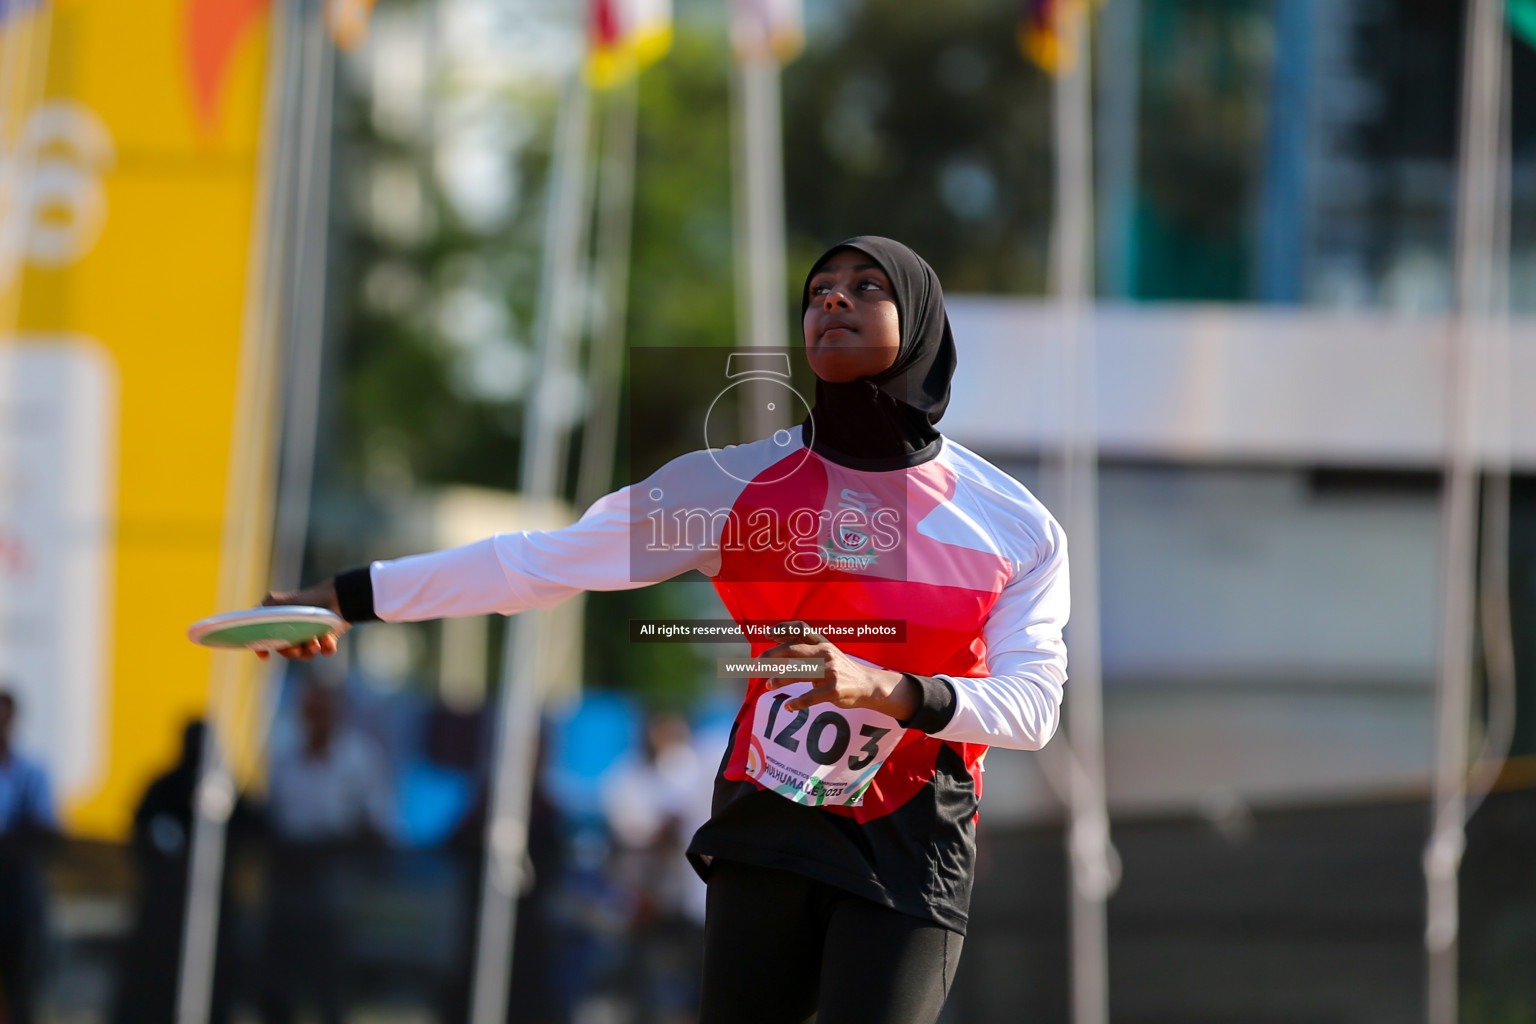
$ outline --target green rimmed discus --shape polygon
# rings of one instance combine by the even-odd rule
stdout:
[[[339,633],[346,625],[339,616],[325,608],[297,605],[280,605],[226,613],[209,617],[194,623],[188,628],[188,638],[199,645],[217,648],[244,648],[254,651],[269,651],[300,645],[332,633]]]

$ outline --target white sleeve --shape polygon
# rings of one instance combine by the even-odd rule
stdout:
[[[375,612],[383,621],[400,622],[494,613],[508,615],[531,608],[548,608],[584,590],[619,590],[637,588],[658,581],[654,565],[648,564],[643,578],[633,578],[631,571],[631,543],[635,526],[630,511],[633,485],[598,500],[577,523],[555,530],[500,533],[465,546],[389,561],[374,562],[370,567]],[[702,548],[679,550],[666,566],[673,576],[700,566],[710,553]]]
[[[642,587],[697,569],[709,574],[718,571],[720,539],[743,487],[776,452],[762,442],[711,453],[703,450],[674,459],[645,480],[598,499],[576,523],[557,530],[502,533],[462,547],[390,561],[373,562],[370,568],[374,613],[384,621],[399,622],[493,613],[511,614],[531,608],[547,608],[585,590],[613,591]]]
[[[1062,635],[1069,613],[1069,579],[1065,536],[1054,521],[1046,520],[1046,538],[1037,563],[1016,574],[1001,592],[982,630],[990,675],[983,677],[939,675],[953,687],[956,699],[953,715],[947,726],[930,734],[944,740],[1030,750],[1042,748],[1057,730],[1066,674],[1066,650]]]

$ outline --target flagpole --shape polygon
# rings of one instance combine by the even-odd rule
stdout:
[[[485,835],[485,853],[471,1012],[471,1024],[505,1024],[518,895],[527,881],[525,869],[529,807],[537,766],[537,736],[542,686],[548,661],[541,638],[548,624],[542,611],[530,608],[508,620],[501,673],[501,704]],[[536,506],[559,497],[569,410],[561,408],[561,387],[568,376],[572,343],[579,326],[579,306],[587,228],[591,94],[578,68],[573,68],[562,90],[550,178],[536,338],[538,348],[535,386],[525,409],[520,488],[524,501]]]
[[[1066,422],[1062,449],[1063,521],[1071,549],[1073,613],[1069,629],[1071,679],[1065,717],[1069,742],[1069,825],[1067,841],[1072,885],[1070,919],[1072,1018],[1075,1024],[1106,1024],[1108,1019],[1107,900],[1118,883],[1118,868],[1110,842],[1104,777],[1101,648],[1098,585],[1097,402],[1095,337],[1093,322],[1093,176],[1090,19],[1087,10],[1060,8],[1057,31],[1064,34],[1065,62],[1054,78],[1054,138],[1056,182],[1055,280],[1062,341]]]
[[[632,82],[607,94],[603,116],[595,265],[599,307],[593,322],[587,375],[591,397],[591,413],[585,425],[576,492],[577,505],[582,511],[611,487],[617,436],[626,324],[636,156],[638,87]]]
[[[1507,311],[1500,307],[1506,288],[1498,279],[1507,272],[1507,241],[1497,220],[1500,188],[1501,128],[1508,120],[1503,104],[1505,45],[1502,0],[1474,0],[1467,6],[1455,256],[1456,314],[1450,331],[1445,382],[1446,438],[1439,545],[1441,590],[1438,681],[1436,697],[1434,786],[1431,835],[1424,854],[1427,900],[1424,940],[1427,954],[1426,1004],[1428,1024],[1456,1024],[1459,1014],[1459,867],[1465,844],[1476,584],[1479,420],[1487,350]]]
[[[282,276],[294,222],[292,156],[303,77],[303,27],[302,0],[272,4],[263,109],[258,186],[243,319],[234,447],[220,558],[219,603],[226,608],[257,597],[261,581],[252,577],[251,550],[260,545],[264,562],[271,537],[256,539],[263,487],[270,455],[264,433],[270,429],[280,357],[277,327],[285,299]],[[238,795],[220,738],[232,726],[239,669],[233,653],[215,652],[210,681],[208,718],[193,799],[193,814],[176,1008],[177,1024],[206,1024],[212,1012],[228,821]]]
[[[786,253],[783,187],[782,122],[780,103],[780,63],[768,45],[740,53],[735,78],[736,157],[735,162],[736,254],[739,345],[749,348],[784,347],[788,342],[786,316]],[[743,407],[743,427],[751,438],[767,437],[783,424],[785,409],[770,413],[764,402],[748,400]]]
[[[335,54],[329,36],[316,24],[302,40],[303,82],[298,136],[297,187],[293,207],[295,241],[288,278],[288,305],[284,343],[289,355],[283,396],[284,436],[271,577],[273,591],[299,587],[308,529],[319,417],[329,233],[332,126]]]

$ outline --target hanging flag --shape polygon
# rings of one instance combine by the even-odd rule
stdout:
[[[804,46],[803,0],[732,0],[732,41],[738,59],[744,62],[771,58],[782,64],[794,58]]]
[[[595,89],[607,89],[626,82],[643,69],[665,56],[670,47],[672,36],[672,0],[590,0],[588,27],[588,47],[585,71],[588,83]]]
[[[323,16],[327,30],[338,47],[345,50],[354,50],[361,44],[366,35],[369,19],[376,0],[327,0]]]
[[[1057,74],[1069,70],[1075,65],[1081,32],[1081,19],[1086,16],[1087,0],[1025,0],[1022,16],[1018,29],[1018,42],[1023,53],[1046,72]]]
[[[236,71],[236,64],[248,38],[263,31],[270,0],[192,0],[183,9],[184,25],[182,56],[191,82],[198,130],[209,136],[217,131],[219,115],[224,106],[225,79]]]

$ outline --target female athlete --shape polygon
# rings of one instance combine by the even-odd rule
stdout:
[[[778,635],[748,630],[754,656],[824,664],[822,674],[786,671],[751,679],[717,775],[712,817],[693,837],[687,855],[708,884],[702,1024],[855,1024],[933,1024],[950,988],[965,932],[975,860],[975,823],[987,747],[1039,749],[1056,730],[1065,677],[1068,582],[1065,537],[1049,513],[1017,481],[934,429],[948,403],[956,354],[937,275],[912,249],[888,239],[863,235],[836,245],[812,266],[802,297],[805,353],[818,379],[813,410],[799,427],[753,443],[683,455],[644,480],[597,501],[575,525],[554,531],[501,534],[461,548],[373,564],[303,591],[269,596],[269,602],[328,605],[348,621],[406,621],[547,607],[579,591],[637,587],[695,569],[705,572],[739,624],[781,624]],[[335,651],[334,636],[282,652],[302,659]]]

